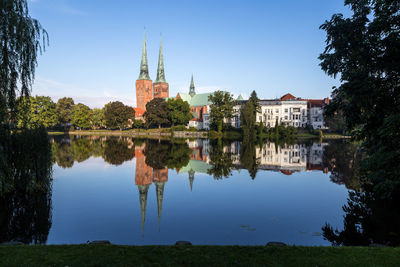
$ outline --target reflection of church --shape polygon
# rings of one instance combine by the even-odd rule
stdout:
[[[143,152],[145,146],[144,144],[141,146],[136,146],[135,149],[136,164],[135,177],[135,184],[137,185],[139,192],[139,197],[141,212],[142,225],[142,229],[144,230],[144,226],[146,214],[147,197],[148,191],[152,183],[154,183],[156,187],[157,206],[158,212],[158,219],[160,224],[161,217],[164,188],[165,184],[168,180],[168,168],[160,169],[154,169],[146,164],[145,161],[146,158]]]

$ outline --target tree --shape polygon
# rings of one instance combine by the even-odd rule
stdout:
[[[92,127],[95,128],[101,128],[106,126],[106,122],[105,118],[104,111],[103,109],[95,108],[94,108],[92,112]]]
[[[167,124],[170,122],[168,118],[168,114],[169,112],[167,102],[162,98],[155,98],[146,104],[146,110],[143,116],[144,116],[147,126],[158,126],[160,129],[162,124]]]
[[[30,129],[37,128],[41,126],[48,128],[56,125],[58,121],[56,110],[56,104],[52,101],[50,97],[40,96],[34,97],[20,97],[17,102],[17,127],[25,127]]]
[[[104,114],[105,118],[106,126],[111,129],[118,128],[121,130],[125,128],[130,127],[135,118],[135,113],[134,109],[130,107],[125,105],[121,102],[117,101],[113,102],[110,102],[104,106]]]
[[[134,121],[132,126],[137,129],[143,128],[144,123],[143,122],[142,120],[136,120]]]
[[[325,22],[320,28],[326,31],[327,36],[325,51],[319,56],[321,68],[329,75],[335,77],[339,74],[341,85],[333,90],[331,104],[325,115],[331,115],[337,112],[343,112],[347,129],[351,131],[353,138],[362,142],[362,147],[367,156],[360,163],[359,177],[362,182],[362,192],[350,192],[348,203],[343,209],[346,213],[343,231],[334,231],[328,224],[323,228],[325,237],[334,244],[355,245],[359,244],[366,245],[375,242],[383,244],[396,245],[400,244],[400,231],[398,227],[400,220],[400,214],[398,206],[400,199],[400,170],[398,166],[400,155],[398,148],[400,141],[400,48],[399,21],[400,5],[399,1],[379,0],[347,0],[344,4],[349,6],[354,14],[349,18],[344,18],[342,14],[334,14],[330,20]]]
[[[208,99],[211,103],[210,108],[211,108],[210,113],[210,118],[211,124],[216,126],[219,133],[222,133],[223,123],[224,119],[228,119],[233,117],[233,107],[237,104],[230,93],[221,91],[217,91],[210,95]]]
[[[250,97],[248,101],[253,107],[253,112],[254,120],[256,120],[256,115],[261,112],[261,107],[259,103],[259,99],[256,92],[253,90]]]
[[[15,111],[16,92],[19,90],[22,96],[29,96],[32,83],[34,79],[35,70],[37,63],[37,54],[43,50],[48,42],[48,35],[37,20],[29,16],[27,0],[12,0],[8,1],[0,1],[0,96],[0,123],[5,123],[10,113],[14,119]]]
[[[177,99],[173,99],[171,98],[167,100],[168,112],[168,116],[170,123],[171,121],[172,126],[177,125],[187,125],[192,116],[190,109],[189,103],[179,98]]]
[[[104,151],[104,156],[103,156],[105,161],[113,165],[120,165],[126,161],[128,161],[132,159],[135,155],[135,151],[134,147],[130,147],[129,144],[128,140],[124,139],[120,139],[120,140],[113,138],[111,138],[106,140]]]
[[[76,127],[87,129],[91,127],[92,116],[92,112],[90,108],[82,103],[79,103],[73,107],[72,112],[72,116],[71,123]]]
[[[59,123],[65,126],[67,124],[71,122],[71,119],[72,109],[74,105],[74,101],[72,98],[66,97],[62,97],[64,98],[60,98],[57,102],[56,110],[57,112]]]

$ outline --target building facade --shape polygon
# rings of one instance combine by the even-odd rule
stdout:
[[[153,99],[157,97],[164,98],[169,98],[169,84],[166,82],[164,68],[162,48],[161,39],[160,41],[160,45],[158,62],[157,75],[155,82],[153,83],[149,75],[147,58],[146,39],[144,35],[142,54],[139,77],[136,81],[136,102],[137,108],[144,112],[146,109],[146,104]]]

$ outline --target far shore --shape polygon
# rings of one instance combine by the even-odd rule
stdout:
[[[92,135],[115,136],[128,136],[150,138],[210,138],[209,131],[173,131],[173,135],[168,128],[162,128],[160,129],[141,129],[119,130],[76,130],[63,132],[59,131],[47,131],[51,135]],[[334,133],[325,133],[322,135],[322,139],[349,139],[352,137],[348,136]],[[295,136],[300,139],[319,139],[319,137],[315,135],[308,133],[304,132],[300,132]]]

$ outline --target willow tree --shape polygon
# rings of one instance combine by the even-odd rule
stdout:
[[[42,27],[38,20],[31,17],[28,12],[28,7],[27,0],[0,0],[0,123],[5,123],[9,118],[10,113],[13,120],[15,113],[15,103],[17,95],[24,96],[29,96],[34,78],[37,61],[38,52],[42,53],[46,45],[48,45],[48,34]]]

